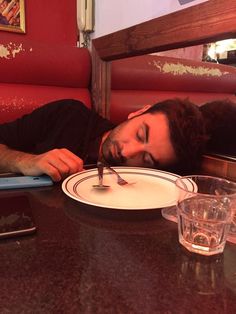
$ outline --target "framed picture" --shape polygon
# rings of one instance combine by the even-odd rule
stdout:
[[[8,31],[12,32],[25,33],[25,7],[24,0],[0,0],[0,30]]]

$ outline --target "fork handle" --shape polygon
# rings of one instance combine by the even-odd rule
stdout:
[[[103,184],[103,169],[104,167],[102,163],[101,162],[97,162],[98,173],[99,181],[99,185],[102,186]]]
[[[103,167],[104,169],[104,167],[108,169],[108,170],[114,174],[119,178],[120,177],[118,173],[111,167],[106,163],[103,163],[99,161],[98,163],[97,161],[97,167],[100,168],[98,167]]]
[[[110,170],[108,171],[111,171],[113,173],[118,177],[119,177],[119,174],[112,168],[108,165],[105,165],[106,168]]]
[[[123,183],[124,182],[126,181],[122,178],[121,177],[118,173],[119,172],[116,172],[113,168],[108,165],[105,165],[105,166],[108,170],[116,175],[118,179],[118,184],[120,184],[122,180]]]

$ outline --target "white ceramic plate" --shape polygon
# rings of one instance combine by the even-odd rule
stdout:
[[[113,167],[121,176],[123,178],[133,184],[121,186],[118,185],[116,175],[109,172],[109,170],[104,169],[104,177],[103,184],[111,186],[109,189],[102,190],[94,189],[93,185],[98,184],[98,180],[97,169],[86,170],[82,172],[74,174],[65,179],[62,184],[62,190],[71,198],[86,204],[108,208],[128,210],[141,210],[162,208],[172,206],[176,204],[177,194],[175,186],[175,181],[179,176],[175,174],[154,169],[134,167]],[[189,181],[189,191],[193,190],[193,185]]]

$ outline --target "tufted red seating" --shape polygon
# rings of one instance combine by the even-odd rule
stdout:
[[[15,43],[8,42],[2,43],[0,40],[0,67],[1,71],[0,86],[0,123],[10,121],[46,103],[57,99],[68,98],[72,98],[82,100],[89,108],[91,105],[91,100],[89,88],[91,75],[91,62],[90,55],[87,49],[67,46],[51,46],[33,42],[29,43]]]
[[[228,98],[236,102],[236,68],[229,66],[214,63],[210,63],[166,57],[154,55],[146,55],[144,56],[136,57],[113,61],[111,67],[111,84],[110,117],[112,121],[117,123],[126,119],[129,113],[138,109],[146,104],[153,104],[161,100],[177,97],[182,98],[188,98],[199,105],[212,100]]]

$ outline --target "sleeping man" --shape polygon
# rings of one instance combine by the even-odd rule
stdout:
[[[187,100],[173,99],[163,101],[151,106],[146,106],[138,111],[129,115],[127,120],[116,126],[85,106],[80,101],[69,99],[63,99],[45,105],[14,121],[0,125],[0,171],[19,173],[26,175],[36,175],[47,174],[55,181],[60,181],[69,175],[83,170],[85,165],[102,160],[111,165],[134,166],[150,167],[175,172],[181,174],[192,172],[198,167],[201,157],[209,143],[214,143],[213,139],[225,125],[229,126],[229,122],[226,117],[217,120],[214,108],[218,106],[217,102],[205,105],[200,108]],[[226,101],[219,104],[227,113],[230,107],[235,114],[227,114],[228,120],[236,117],[234,104]],[[217,121],[217,126],[213,126],[211,117],[215,113],[214,121]],[[235,145],[228,143],[229,148]],[[205,111],[201,109],[205,106]]]

